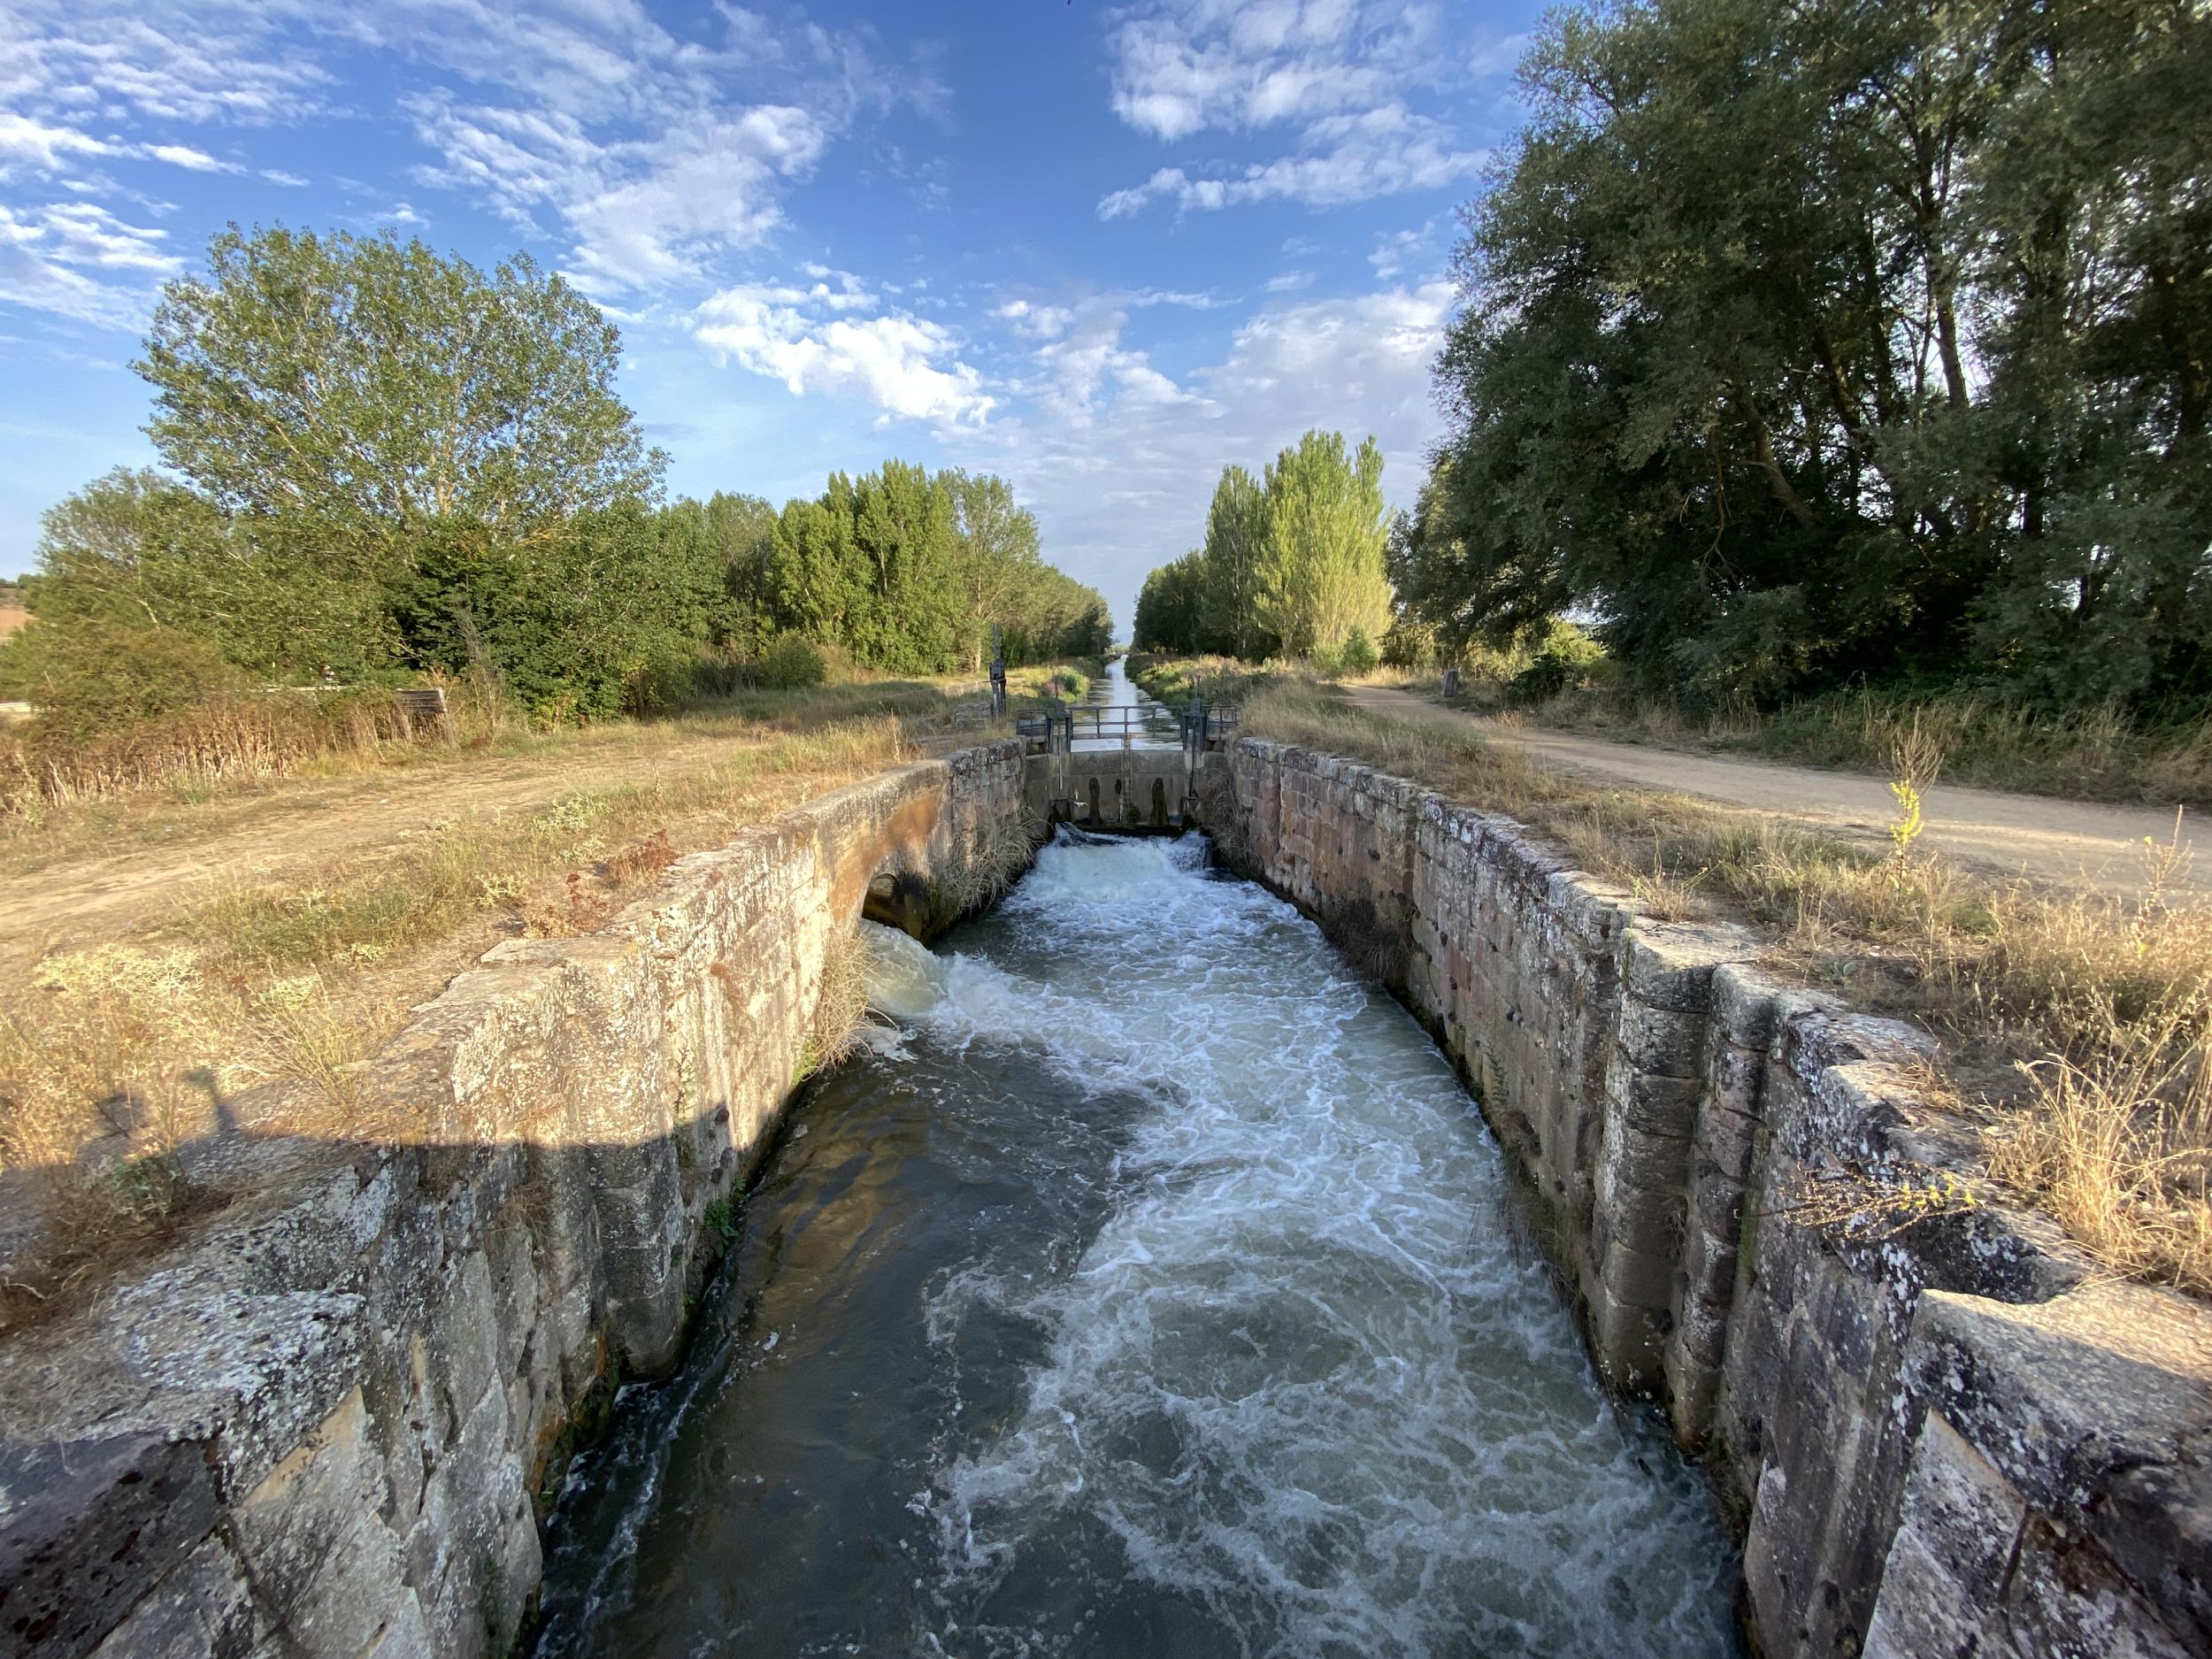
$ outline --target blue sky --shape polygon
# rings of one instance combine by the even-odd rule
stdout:
[[[41,511],[111,465],[148,463],[145,387],[127,368],[154,293],[227,221],[404,233],[484,264],[521,249],[588,290],[624,326],[624,390],[686,494],[730,488],[782,500],[891,456],[1003,472],[1040,517],[1048,557],[1105,592],[1125,629],[1143,572],[1194,544],[1221,465],[1260,463],[1310,425],[1381,437],[1392,497],[1409,502],[1438,424],[1427,371],[1455,297],[1446,273],[1458,206],[1517,120],[1510,70],[1538,9],[1522,0],[1473,8],[1349,0],[1005,0],[994,4],[744,9],[599,0],[525,5],[490,0],[9,0],[0,36],[0,572],[30,568]]]

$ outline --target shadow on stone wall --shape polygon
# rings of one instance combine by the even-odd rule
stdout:
[[[1028,849],[1018,746],[1002,744],[892,771],[672,865],[657,890],[593,936],[503,942],[452,982],[372,1064],[344,1135],[286,1133],[294,1115],[271,1094],[217,1101],[209,1128],[174,1159],[190,1221],[175,1241],[73,1309],[0,1342],[0,1659],[84,1655],[473,1655],[509,1650],[540,1579],[538,1524],[543,1491],[621,1379],[662,1374],[678,1361],[700,1290],[729,1236],[737,1197],[767,1156],[795,1088],[808,1075],[830,941],[853,926],[879,878],[936,893],[995,893],[1005,873],[976,866]]]

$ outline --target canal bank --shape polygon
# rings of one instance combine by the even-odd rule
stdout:
[[[511,1644],[534,1604],[548,1479],[595,1438],[621,1379],[666,1376],[726,1239],[761,1237],[732,1206],[818,1055],[811,1048],[837,942],[882,886],[944,917],[1030,846],[1025,762],[1011,744],[904,769],[681,862],[608,931],[500,948],[378,1059],[369,1095],[407,1133],[312,1144],[242,1128],[209,1152],[200,1179],[243,1178],[258,1195],[126,1278],[101,1302],[0,1348],[0,1654],[465,1655]],[[1745,1540],[1741,1601],[1754,1641],[1769,1654],[2171,1654],[2212,1649],[2211,1357],[2201,1305],[2089,1273],[2049,1226],[1995,1196],[1897,1230],[1809,1217],[1799,1183],[1845,1173],[1880,1192],[1960,1167],[1955,1130],[1914,1094],[1909,1033],[1767,980],[1747,942],[1720,930],[1666,928],[1548,856],[1510,823],[1365,769],[1267,744],[1235,743],[1200,763],[1200,814],[1239,866],[1317,918],[1344,952],[1390,982],[1476,1087],[1506,1154],[1543,1196],[1575,1311],[1606,1379],[1660,1399],[1677,1435],[1701,1449]],[[1308,1138],[1341,1135],[1274,1089],[1279,1117],[1188,1112],[1193,1121],[1242,1125],[1233,1147],[1176,1146],[1177,1110],[1203,1097],[1093,1042],[1079,1104],[1039,1114],[1098,1142],[1069,1148],[1060,1248],[1010,1273],[1048,1288],[983,1300],[956,1324],[1008,1337],[990,1432],[949,1444],[945,1480],[913,1490],[934,1548],[1026,1563],[1047,1590],[1100,1577],[1034,1566],[1052,1560],[1053,1494],[1233,1470],[1217,1484],[1296,1540],[1286,1552],[1225,1550],[1262,1584],[1394,1585],[1428,1561],[1484,1580],[1477,1504],[1514,1492],[1512,1464],[1409,1524],[1391,1491],[1419,1492],[1423,1471],[1363,1453],[1388,1488],[1332,1526],[1322,1507],[1309,1532],[1293,1509],[1317,1490],[1295,1460],[1318,1445],[1363,1444],[1335,1423],[1274,1438],[1288,1461],[1223,1459],[1085,1394],[1059,1335],[1143,1304],[1151,1261],[1093,1253],[1154,1198],[1197,1197],[1195,1225],[1233,1214],[1223,1184],[1295,1173]],[[1355,1111],[1364,1140],[1298,1178],[1366,1243],[1388,1241],[1404,1215],[1493,1246],[1527,1236],[1484,1195],[1479,1156],[1419,1111],[1417,1156],[1373,1110]],[[1219,1620],[1227,1571],[1205,1586],[1116,1494],[1105,1525],[1143,1581],[1191,1586],[1154,1609]],[[1311,1333],[1249,1325],[1249,1374],[1234,1376],[1217,1340],[1221,1398],[1264,1399],[1334,1354]],[[1340,964],[1335,1015],[1279,988],[1258,1028],[1305,1053],[1305,1039],[1379,1006]],[[1676,1491],[1683,1471],[1633,1440],[1638,1421],[1550,1373],[1540,1393],[1660,1462],[1624,1491]],[[1434,1342],[1469,1374],[1432,1364],[1427,1422],[1466,1425],[1469,1387],[1505,1338]],[[1356,1106],[1376,1080],[1431,1102],[1444,1062],[1420,1042],[1320,1092]],[[1417,1594],[1376,1593],[1371,1608],[1405,1651],[1453,1651]],[[695,1490],[718,1483],[734,1510],[771,1473],[732,1453],[681,1464]],[[915,1063],[959,1069],[983,1050],[917,1012]],[[814,1240],[833,1239],[872,1185],[823,1187]],[[1524,1574],[1577,1580],[1571,1538],[1516,1558]],[[1188,956],[1155,891],[1138,949]],[[1111,1265],[1097,1316],[1076,1318],[1069,1276]],[[680,1384],[634,1393],[615,1412],[611,1445]],[[1407,1178],[1331,1189],[1327,1179],[1396,1166],[1437,1176],[1434,1196]],[[1094,1371],[1140,1377],[1145,1367],[1080,1342],[1066,1351]],[[1414,1305],[1463,1310],[1429,1259]],[[989,1082],[975,1097],[1018,1107],[1044,1083]],[[1369,1525],[1401,1541],[1394,1576],[1368,1555]],[[1129,1428],[1079,1444],[1058,1414]],[[1205,1259],[1234,1268],[1243,1234],[1222,1235]],[[1278,1056],[1248,1041],[1241,1064],[1260,1078]],[[964,1630],[988,1600],[937,1609]],[[1030,918],[1036,949],[1055,948],[1050,916]],[[1202,1503],[1201,1542],[1231,1536]]]

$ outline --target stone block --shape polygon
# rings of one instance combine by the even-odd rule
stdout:
[[[2047,1302],[2021,1305],[1932,1290],[1919,1298],[1905,1369],[1906,1384],[2038,1509],[2095,1541],[2179,1635],[2212,1649],[2212,1338],[2202,1309],[2176,1294],[2133,1285],[2092,1284]]]
[[[0,1656],[85,1653],[195,1551],[217,1522],[220,1505],[204,1447],[150,1431],[61,1443],[0,1446]]]
[[[2001,1589],[2029,1512],[2022,1498],[1940,1416],[1933,1412],[1926,1417],[1913,1452],[1900,1519],[1888,1555],[1868,1634],[1866,1659],[1922,1659],[1925,1655],[1977,1653],[1989,1638],[1993,1603]]]
[[[1626,994],[1652,1008],[1701,1016],[1710,1008],[1714,972],[1724,964],[1749,963],[1758,953],[1757,941],[1749,934],[1735,928],[1637,919],[1620,962]]]
[[[385,1630],[405,1585],[397,1540],[381,1522],[388,1495],[381,1462],[368,1441],[362,1397],[357,1389],[345,1395],[337,1410],[231,1510],[231,1526],[242,1566],[270,1622],[283,1632],[285,1648],[303,1659],[353,1659]]]
[[[245,1659],[255,1651],[257,1622],[249,1586],[234,1559],[218,1540],[210,1540],[203,1544],[130,1610],[93,1652],[95,1659]]]
[[[1703,1014],[1655,1008],[1632,995],[1621,997],[1615,1038],[1619,1057],[1635,1070],[1682,1079],[1698,1074],[1702,1069],[1706,1042],[1706,1021]]]

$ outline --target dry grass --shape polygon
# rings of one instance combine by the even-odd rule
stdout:
[[[264,1081],[287,1084],[286,1121],[340,1138],[385,1133],[361,1118],[356,1084],[367,1058],[445,977],[502,933],[569,934],[598,928],[682,853],[726,842],[734,831],[912,756],[911,730],[933,726],[949,704],[936,689],[896,699],[922,716],[827,714],[865,705],[864,694],[835,687],[686,718],[691,726],[749,739],[715,764],[636,784],[572,793],[536,811],[468,817],[336,863],[310,881],[236,882],[210,888],[183,910],[158,942],[47,957],[27,982],[0,988],[0,1184],[52,1221],[35,1263],[19,1261],[0,1287],[0,1328],[35,1312],[129,1248],[161,1237],[180,1214],[173,1155],[180,1143],[207,1132],[218,1102]],[[839,1050],[833,1010],[856,996],[856,971],[813,1044],[817,1064]]]
[[[811,1026],[804,1041],[794,1083],[839,1064],[856,1049],[867,1011],[865,975],[866,954],[856,927],[833,931],[825,948],[821,984]]]
[[[2212,1293],[2212,1210],[2206,1199],[2212,1141],[2207,1033],[2212,1029],[2212,907],[2174,897],[2181,851],[2147,845],[2142,895],[2129,900],[1985,882],[1915,850],[1906,834],[1888,858],[1760,815],[1671,796],[1586,784],[1535,765],[1522,749],[1492,747],[1463,719],[1443,711],[1380,714],[1305,687],[1279,684],[1244,704],[1247,733],[1353,757],[1520,820],[1562,846],[1581,866],[1630,890],[1641,914],[1674,920],[1726,917],[1763,930],[1784,964],[1876,1010],[1916,1019],[1941,1038],[1955,1061],[1981,1073],[2000,1062],[1999,1080],[1977,1091],[1976,1109],[1988,1119],[1991,1172],[2041,1201],[2098,1259],[2131,1274]],[[1900,780],[1925,787],[1940,751],[1924,727],[1892,737]]]
[[[1809,699],[1766,714],[1743,703],[1694,719],[1669,704],[1632,703],[1603,688],[1565,693],[1530,712],[1543,723],[1662,743],[1747,750],[1824,765],[1886,771],[1899,742],[1917,737],[1946,753],[1952,782],[2073,798],[2212,805],[2212,718],[2201,712],[2145,725],[2108,705],[2054,714],[2023,702],[1966,690],[1914,697],[1862,691]],[[1484,704],[1502,703],[1502,685],[1469,681],[1469,700]]]
[[[457,741],[449,745],[426,724],[403,733],[388,696],[380,694],[319,697],[312,694],[227,700],[90,745],[40,742],[34,728],[0,731],[0,841],[35,847],[87,824],[101,835],[176,803],[192,808],[219,798],[260,792],[285,779],[360,777],[430,767],[466,768],[490,757],[525,757],[553,753],[608,757],[752,727],[788,733],[866,716],[898,717],[920,731],[953,728],[960,693],[981,688],[964,682],[882,679],[854,672],[833,684],[799,690],[742,689],[665,717],[584,726],[534,726],[497,697],[460,684],[447,687]],[[1047,669],[1021,672],[1041,684]]]
[[[406,742],[388,699],[371,696],[319,697],[302,695],[225,699],[149,726],[89,742],[41,741],[35,724],[0,733],[0,820],[36,826],[59,810],[157,792],[188,801],[288,775],[315,763],[373,757]]]

